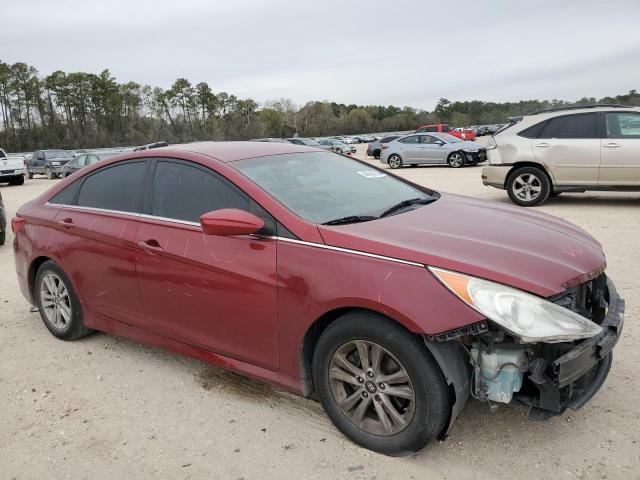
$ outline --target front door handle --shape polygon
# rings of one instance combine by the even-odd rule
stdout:
[[[603,144],[603,147],[612,148],[617,148],[621,146],[620,144],[612,142],[605,144]]]
[[[163,254],[164,250],[155,239],[151,239],[144,241],[139,241],[137,244],[139,248],[149,253],[156,254]]]
[[[73,220],[70,218],[64,218],[66,219],[60,220],[57,222],[63,229],[68,230],[72,230],[74,227]]]
[[[541,143],[539,143],[535,144],[536,147],[545,148],[550,146],[550,144],[543,142]]]

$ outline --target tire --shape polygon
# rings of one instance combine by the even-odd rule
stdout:
[[[45,167],[45,174],[47,179],[51,180],[57,177],[55,175],[53,173],[49,167]]]
[[[369,312],[355,311],[346,314],[331,324],[321,335],[313,355],[313,378],[316,391],[323,408],[334,424],[341,432],[357,444],[374,451],[388,455],[397,456],[408,454],[419,450],[443,431],[449,419],[451,406],[445,382],[442,373],[421,339],[385,317]],[[361,348],[366,350],[371,362],[364,362],[373,367],[369,372],[362,368],[359,352]],[[374,349],[381,353],[380,369],[374,366]],[[335,397],[343,400],[356,399],[342,409]],[[385,414],[387,422],[381,421],[380,410]],[[402,397],[386,393],[392,391],[400,393]],[[387,377],[386,383],[379,381],[382,375]],[[353,419],[360,411],[362,420]],[[396,380],[390,380],[389,376],[396,376]],[[349,371],[349,366],[356,370]],[[390,415],[392,409],[396,414]]]
[[[15,186],[23,185],[25,181],[24,176],[25,175],[17,175],[19,176],[12,177],[10,180],[9,184],[12,185],[17,185]]]
[[[528,207],[540,205],[547,200],[551,192],[552,187],[550,179],[542,169],[535,167],[522,167],[512,172],[507,181],[507,192],[512,202],[520,206]]]
[[[33,179],[33,174],[34,176],[33,172],[29,171],[28,170],[27,177],[29,179]]]
[[[452,152],[447,158],[447,162],[450,167],[455,168],[460,168],[464,166],[465,164],[465,158],[463,153],[459,152]]]
[[[83,319],[83,311],[82,306],[66,274],[55,262],[50,260],[43,263],[37,271],[33,288],[33,295],[43,321],[48,330],[57,338],[69,341],[76,340],[85,336],[93,331],[85,326]]]
[[[392,169],[397,169],[402,167],[403,165],[402,159],[399,155],[395,154],[391,154],[393,155],[390,155],[387,161],[388,166]]]
[[[412,164],[409,166],[413,167],[417,167],[419,165],[417,164]]]
[[[377,149],[373,151],[373,155],[374,159],[379,159],[380,157],[381,152],[380,149]]]
[[[0,234],[0,246],[4,245],[6,240],[6,233],[5,231],[1,231]]]

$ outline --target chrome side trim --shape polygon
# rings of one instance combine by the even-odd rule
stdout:
[[[158,220],[171,223],[176,223],[176,224],[192,226],[201,227],[200,223],[196,222],[187,221],[165,217],[151,215],[145,214],[140,214],[140,217],[145,219]]]
[[[424,264],[396,258],[366,252],[328,245],[304,241],[282,237],[274,236],[262,236],[258,238],[272,239],[285,242],[302,245],[333,251],[351,254],[393,262],[408,265],[424,268]]]
[[[47,202],[46,201],[45,206],[57,206],[62,207],[73,210],[93,212],[114,214],[132,217],[139,218],[141,214],[133,212],[128,212],[106,209],[91,207],[80,206],[64,204],[60,204]]]

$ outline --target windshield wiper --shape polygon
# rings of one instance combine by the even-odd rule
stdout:
[[[433,198],[413,198],[411,199],[404,200],[394,205],[383,212],[380,217],[388,216],[410,206],[414,205],[423,204],[427,204],[431,203],[437,199]]]
[[[380,217],[372,216],[364,216],[350,215],[352,216],[347,216],[331,220],[323,223],[323,225],[341,225],[355,223],[364,222],[378,219]]]

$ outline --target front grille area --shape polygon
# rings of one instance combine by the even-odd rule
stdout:
[[[606,314],[609,301],[609,294],[607,286],[607,276],[603,273],[594,279],[569,289],[562,293],[550,299],[553,303],[569,309],[582,316],[587,317],[599,325],[604,319]]]

